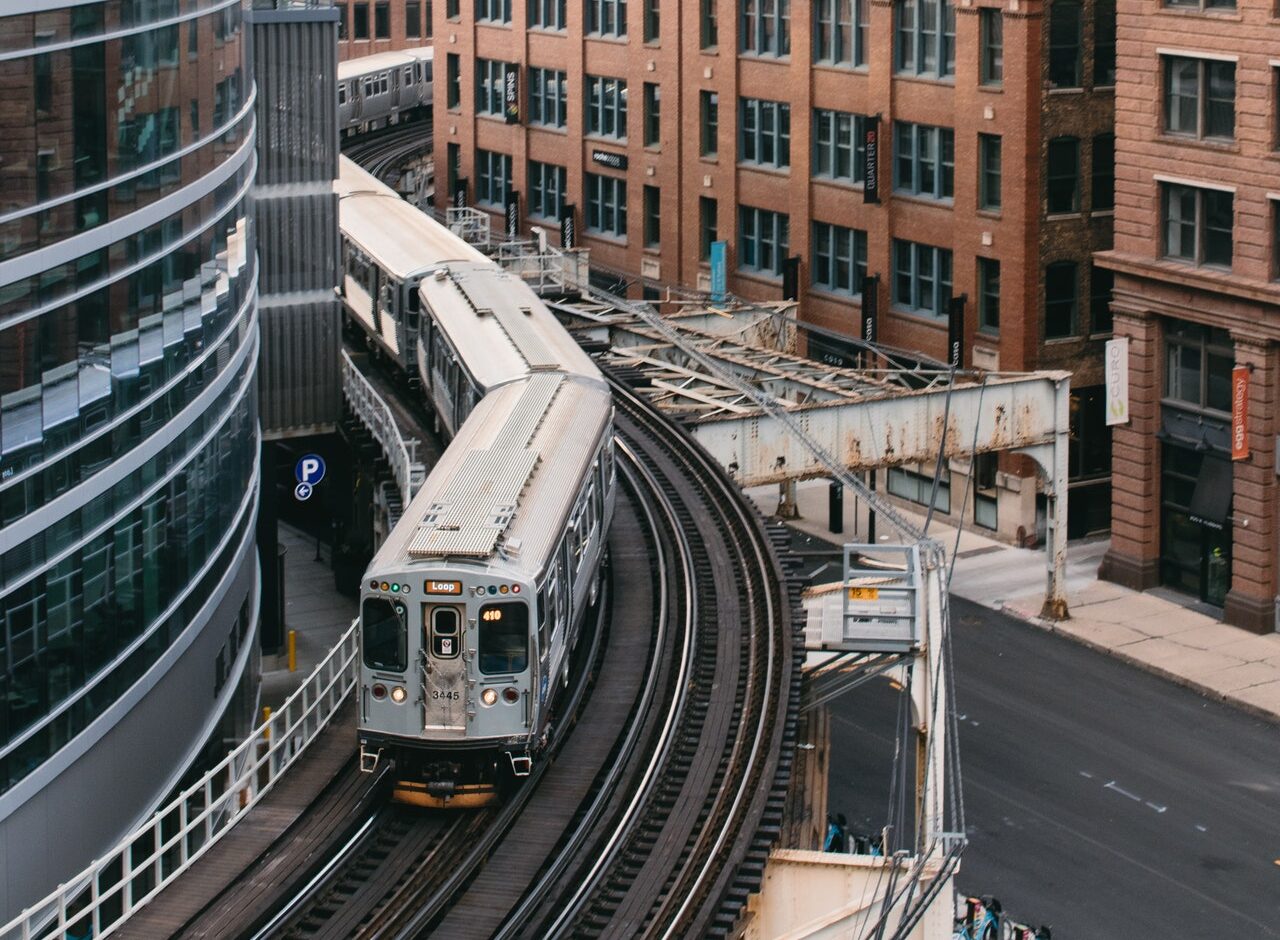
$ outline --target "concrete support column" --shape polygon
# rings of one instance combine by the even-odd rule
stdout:
[[[1259,633],[1274,632],[1277,583],[1277,485],[1275,458],[1277,360],[1276,347],[1264,340],[1235,335],[1235,366],[1251,367],[1247,404],[1249,457],[1233,463],[1232,548],[1232,585],[1225,602],[1225,618],[1228,623]]]
[[[1113,427],[1112,530],[1111,546],[1100,564],[1099,577],[1141,591],[1158,584],[1160,540],[1159,490],[1160,456],[1156,434],[1160,426],[1160,401],[1163,378],[1162,359],[1162,335],[1158,319],[1145,311],[1120,309],[1113,303],[1115,337],[1129,338],[1129,422]],[[1117,289],[1125,279],[1122,274],[1117,277]]]

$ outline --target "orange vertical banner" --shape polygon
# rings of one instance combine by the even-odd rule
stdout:
[[[1248,427],[1249,368],[1245,367],[1236,367],[1232,369],[1231,454],[1232,460],[1240,460],[1249,458]]]

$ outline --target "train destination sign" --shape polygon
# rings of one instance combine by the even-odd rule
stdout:
[[[430,594],[461,595],[462,591],[462,585],[460,581],[454,580],[427,580],[425,586],[425,593]]]

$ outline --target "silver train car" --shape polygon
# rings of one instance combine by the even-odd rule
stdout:
[[[383,128],[429,112],[432,104],[432,79],[433,51],[431,46],[394,52],[380,53],[339,63],[337,75],[338,120],[342,136],[351,136]]]
[[[612,398],[598,370],[531,290],[421,213],[398,200],[417,220],[402,219],[386,194],[343,159],[340,214],[347,263],[368,261],[385,281],[372,290],[344,286],[349,318],[398,366],[413,371],[453,441],[376,555],[362,581],[358,731],[361,769],[372,772],[388,760],[394,765],[394,798],[417,805],[462,807],[488,804],[531,769],[552,736],[558,693],[569,679],[574,646],[598,587],[615,490]],[[412,309],[405,291],[418,295]]]

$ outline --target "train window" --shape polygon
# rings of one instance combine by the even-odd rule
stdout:
[[[521,601],[483,605],[479,611],[478,663],[480,671],[488,675],[524,672],[528,664],[528,637],[529,617],[528,606]]]
[[[361,628],[364,662],[367,667],[374,669],[401,671],[407,667],[407,635],[404,604],[380,597],[365,598],[362,609]]]
[[[452,607],[435,606],[430,613],[431,653],[438,658],[453,658],[457,656],[461,647],[460,626],[460,617],[457,609]],[[428,605],[423,605],[425,611]]]
[[[347,87],[345,83],[338,83],[338,104],[342,105],[346,103],[347,91]]]

